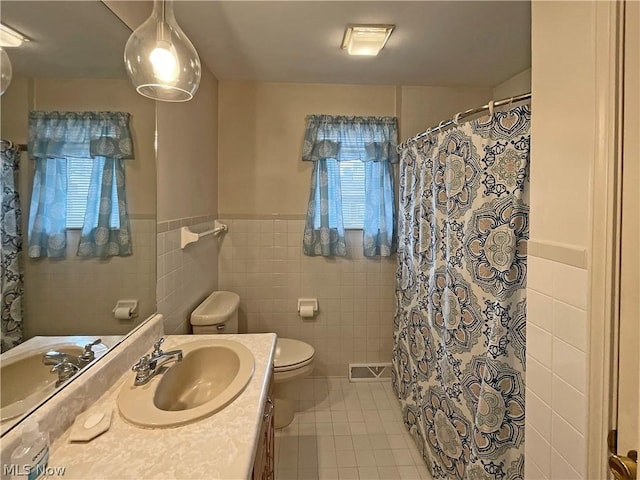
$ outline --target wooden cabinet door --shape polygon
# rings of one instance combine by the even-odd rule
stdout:
[[[258,445],[254,462],[253,476],[253,480],[273,480],[275,477],[275,450],[274,435],[275,431],[274,422],[274,404],[272,399],[273,393],[273,371],[272,373],[265,408],[263,412],[263,418],[261,430],[259,436]]]

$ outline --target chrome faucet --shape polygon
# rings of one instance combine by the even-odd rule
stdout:
[[[68,380],[73,376],[82,368],[75,364],[70,362],[68,359],[64,359],[63,361],[57,364],[51,369],[51,373],[58,373],[58,379],[55,385],[56,388],[60,386]]]
[[[147,355],[142,356],[138,362],[132,367],[132,371],[136,371],[136,375],[134,385],[139,386],[145,384],[158,373],[159,373],[162,366],[169,362],[173,361],[178,362],[182,361],[183,355],[182,350],[175,350],[168,352],[164,352],[161,348],[161,344],[164,342],[165,338],[160,338],[154,345],[154,349],[151,356]]]
[[[79,366],[78,358],[71,355],[53,350],[45,353],[42,360],[43,364],[49,366],[54,366],[64,362],[70,363]]]
[[[46,352],[43,356],[42,361],[44,365],[53,366],[50,373],[58,373],[58,379],[55,386],[58,387],[72,377],[95,358],[95,354],[92,349],[92,347],[101,343],[101,339],[98,339],[85,345],[82,355],[76,356],[53,350]]]

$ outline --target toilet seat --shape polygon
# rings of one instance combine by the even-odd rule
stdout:
[[[314,348],[310,345],[299,340],[283,338],[278,338],[276,342],[276,348],[274,358],[274,369],[275,373],[285,372],[300,369],[310,364],[313,360],[315,352]]]

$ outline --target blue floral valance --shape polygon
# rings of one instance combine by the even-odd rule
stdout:
[[[302,154],[302,160],[307,161],[314,161],[330,159],[341,161],[353,160],[398,163],[398,155],[396,151],[398,131],[397,126],[397,117],[366,117],[319,115],[307,115],[306,120],[306,126]],[[353,148],[354,144],[360,147]]]
[[[29,132],[28,149],[30,158],[35,159],[76,157],[77,158],[88,158],[103,157],[115,159],[133,159],[132,135],[129,126],[130,114],[125,112],[55,112],[32,111],[29,115]]]

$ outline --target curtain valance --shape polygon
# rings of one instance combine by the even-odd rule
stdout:
[[[396,151],[397,139],[397,117],[367,117],[320,115],[307,115],[302,155],[303,161],[314,161],[330,159],[341,161],[354,160],[397,163],[399,158]]]
[[[88,158],[103,157],[115,159],[133,159],[132,135],[129,126],[130,114],[126,112],[56,112],[32,111],[29,115],[29,130],[28,151],[31,159],[59,158],[75,157],[80,158]]]

